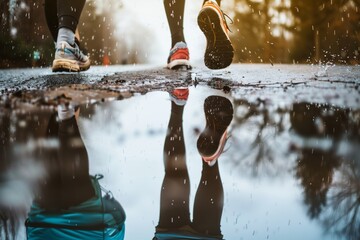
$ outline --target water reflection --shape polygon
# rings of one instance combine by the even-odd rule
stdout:
[[[274,107],[272,103],[258,99],[252,103],[245,99],[237,99],[234,103],[236,112],[234,130],[237,134],[242,133],[242,137],[248,136],[249,142],[241,141],[246,147],[240,145],[239,136],[235,148],[244,149],[233,156],[231,160],[234,166],[239,167],[242,163],[245,167],[238,168],[243,172],[251,172],[252,177],[260,178],[266,175],[273,179],[288,171],[294,170],[294,176],[298,179],[303,191],[303,200],[309,218],[319,221],[324,228],[324,232],[330,236],[334,234],[341,239],[360,239],[360,175],[360,111],[356,109],[344,108],[327,104],[321,104],[306,102],[295,103],[290,107]]]
[[[40,114],[35,118],[30,115],[22,113],[12,113],[6,110],[0,111],[0,239],[13,239],[19,235],[17,231],[22,227],[26,217],[27,211],[32,199],[34,186],[42,173],[42,169],[37,163],[34,156],[26,154],[33,151],[36,142],[32,140],[32,144],[27,144],[27,135],[30,138],[38,137],[40,130],[38,124],[42,123],[41,118],[47,115],[44,113]],[[17,131],[21,129],[25,131]]]
[[[38,109],[34,112],[0,111],[0,217],[1,239],[26,239],[26,233],[31,240],[65,229],[69,232],[76,227],[78,234],[121,233],[123,217],[100,208],[100,199],[104,205],[108,203],[122,212],[120,207],[106,190],[101,198],[97,177],[89,175],[89,166],[96,173],[105,171],[109,187],[127,210],[127,239],[164,239],[176,236],[203,239],[226,239],[270,237],[278,239],[288,239],[300,232],[306,234],[306,239],[360,239],[360,110],[343,107],[305,102],[294,103],[289,106],[259,99],[252,102],[248,99],[234,99],[234,118],[231,125],[231,136],[229,140],[226,129],[231,119],[229,102],[220,97],[221,92],[206,88],[206,95],[199,86],[190,89],[195,97],[187,99],[188,89],[182,89],[176,94],[172,93],[171,108],[164,99],[164,91],[128,99],[79,107],[83,115],[77,118],[78,108]],[[219,162],[210,160],[223,150],[218,143],[227,141],[231,147],[221,157]],[[198,120],[204,116],[199,107],[205,98],[204,108],[207,124],[200,136],[193,129],[201,129],[206,124]],[[89,209],[94,209],[92,216],[80,221]],[[106,216],[112,221],[104,225],[99,216]],[[163,149],[164,166],[157,163]],[[218,108],[223,110],[221,121],[217,119]],[[144,231],[139,234],[138,227],[143,226]],[[27,231],[23,228],[27,217]],[[58,223],[61,228],[51,228]],[[167,133],[162,147],[165,129]],[[288,207],[289,212],[283,210],[283,206]],[[144,220],[138,222],[145,212]],[[69,223],[62,220],[71,218]]]
[[[38,176],[36,183],[36,188],[31,188],[35,196],[28,196],[28,201],[33,201],[25,223],[27,239],[113,239],[123,239],[125,230],[125,213],[119,202],[114,199],[110,191],[105,191],[104,197],[98,180],[103,177],[99,175],[90,176],[88,156],[85,146],[80,134],[76,119],[80,109],[69,106],[59,106],[58,111],[50,114],[34,116],[38,124],[48,121],[43,141],[38,141],[31,154],[38,163],[38,167],[43,170]],[[17,209],[26,210],[27,205],[23,203],[14,210],[8,211],[8,207],[2,207],[2,213],[3,228],[5,239],[11,239],[16,237],[19,225],[24,219],[24,214],[19,214]],[[6,139],[11,141],[11,137],[8,133],[10,129],[9,124],[9,117],[5,117],[2,122],[3,144],[2,159],[12,161],[17,159],[10,154],[15,152],[7,143]],[[23,177],[19,176],[19,181],[24,181]],[[10,179],[4,179],[6,184]],[[2,197],[2,202],[6,199]]]
[[[89,164],[88,155],[83,141],[80,134],[77,122],[77,116],[81,108],[74,108],[70,106],[58,106],[57,121],[55,114],[51,115],[46,133],[50,142],[52,138],[59,145],[54,149],[41,149],[42,153],[43,164],[45,169],[45,176],[40,183],[40,191],[36,195],[25,225],[28,239],[51,239],[55,238],[70,239],[123,239],[125,231],[125,213],[119,202],[115,200],[109,191],[105,191],[104,197],[98,180],[103,177],[99,175],[93,176],[89,176]]]
[[[247,132],[238,132],[238,138],[241,139],[247,136],[251,136],[241,143],[240,142],[238,147],[243,150],[237,152],[233,159],[237,159],[234,163],[235,166],[247,161],[247,167],[250,169],[253,176],[268,174],[272,176],[276,176],[284,172],[283,164],[277,165],[278,152],[282,150],[277,141],[276,140],[280,138],[286,128],[285,126],[286,121],[285,117],[286,113],[282,108],[274,109],[270,101],[259,99],[253,102],[246,99],[235,99],[234,104],[236,113],[234,117],[234,127],[237,129],[245,129]]]
[[[296,177],[300,179],[302,187],[304,188],[304,201],[308,208],[308,215],[312,218],[319,218],[327,230],[346,237],[348,239],[360,239],[360,161],[358,148],[360,145],[359,124],[360,117],[359,112],[344,108],[339,108],[325,104],[316,104],[304,102],[294,104],[290,115],[291,126],[297,134],[303,136],[309,143],[294,148],[297,153]],[[314,139],[316,140],[316,144],[312,143]],[[347,148],[346,153],[342,148]]]
[[[193,220],[190,219],[189,199],[190,195],[190,181],[186,161],[186,154],[183,130],[183,112],[189,92],[188,88],[180,88],[173,90],[170,94],[172,99],[171,104],[171,113],[164,145],[164,162],[165,174],[161,188],[160,209],[159,221],[156,230],[154,240],[167,239],[222,239],[220,224],[222,215],[224,200],[224,192],[219,170],[219,162],[217,161],[223,150],[227,136],[227,128],[232,120],[233,110],[231,102],[226,98],[219,96],[210,96],[205,99],[204,105],[204,109],[206,120],[206,126],[199,138],[197,142],[198,150],[202,159],[202,169],[200,182],[196,192],[193,209]]]

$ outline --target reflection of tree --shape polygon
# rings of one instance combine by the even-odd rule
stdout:
[[[323,207],[326,206],[326,196],[333,179],[334,169],[339,166],[340,159],[331,152],[324,151],[317,149],[306,148],[301,150],[300,156],[298,160],[298,164],[296,168],[296,176],[301,180],[301,184],[304,189],[305,198],[304,200],[306,205],[308,205],[308,213],[310,218],[314,218],[318,217],[321,212]]]
[[[234,127],[239,128],[244,127],[254,129],[254,132],[250,134],[255,138],[251,141],[249,151],[243,152],[239,159],[244,159],[255,153],[254,159],[250,161],[253,169],[253,174],[257,174],[260,165],[270,167],[274,162],[273,145],[269,142],[273,141],[274,137],[284,131],[283,119],[286,112],[281,109],[272,109],[266,101],[259,99],[252,103],[244,99],[239,99],[234,101],[234,108],[236,113],[234,117]]]
[[[36,182],[39,166],[35,164],[33,157],[26,152],[31,149],[30,144],[36,145],[36,142],[28,139],[37,139],[44,134],[43,125],[47,120],[48,113],[41,113],[34,115],[27,113],[15,114],[1,107],[0,112],[0,239],[16,239],[19,229],[24,223],[29,202],[31,198],[32,183]]]
[[[290,114],[290,119],[292,127],[296,133],[304,137],[329,137],[332,139],[337,140],[342,137],[345,133],[349,135],[350,134],[356,133],[350,123],[350,109],[335,107],[331,106],[327,104],[317,104],[305,102],[293,104],[293,108]]]
[[[4,111],[0,117],[0,239],[15,239],[16,235],[18,229],[21,224],[19,220],[19,215],[25,215],[20,213],[9,205],[8,200],[5,200],[3,195],[6,191],[8,180],[6,174],[10,167],[13,159],[13,155],[10,149],[11,131],[11,122],[9,114],[2,109]]]
[[[327,104],[315,104],[303,102],[294,104],[290,116],[290,120],[292,128],[299,136],[303,137],[304,145],[297,148],[298,158],[296,169],[296,177],[299,178],[304,189],[304,201],[308,208],[308,213],[311,218],[317,218],[323,221],[328,230],[350,238],[348,239],[359,239],[360,219],[359,207],[360,203],[360,172],[357,153],[355,153],[355,159],[348,164],[345,160],[352,157],[351,153],[345,153],[341,152],[341,147],[345,143],[350,150],[353,144],[359,144],[359,112],[348,109],[331,106]],[[337,171],[339,169],[340,178],[335,178]],[[330,142],[330,147],[325,144],[326,141]]]
[[[355,161],[350,161],[342,166],[340,170],[340,177],[331,187],[328,200],[329,210],[323,220],[323,222],[326,228],[336,233],[344,236],[350,240],[355,240],[360,239],[360,168],[360,163]]]

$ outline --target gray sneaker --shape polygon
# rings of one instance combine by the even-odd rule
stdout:
[[[76,43],[72,46],[68,43],[64,41],[60,42],[55,52],[55,58],[52,65],[52,71],[54,72],[65,71],[75,72],[84,71],[90,68],[90,62],[89,57],[82,53],[82,51],[81,51]]]

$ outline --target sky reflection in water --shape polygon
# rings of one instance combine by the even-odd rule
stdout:
[[[224,190],[224,205],[220,228],[225,239],[338,239],[338,233],[345,239],[358,239],[360,226],[359,200],[360,194],[359,124],[360,114],[359,110],[303,102],[280,108],[275,104],[261,101],[249,102],[245,99],[234,99],[229,95],[217,90],[202,87],[192,88],[183,113],[183,130],[186,152],[186,159],[190,183],[190,213],[192,217],[195,194],[201,177],[202,162],[196,146],[198,136],[205,126],[205,120],[203,107],[204,101],[209,95],[221,95],[231,99],[234,109],[234,118],[230,127],[231,136],[219,161],[219,168]],[[84,106],[80,106],[78,125],[89,159],[89,171],[92,176],[100,172],[105,178],[99,181],[103,187],[111,191],[115,199],[119,201],[127,214],[125,239],[152,239],[159,220],[160,202],[160,194],[164,173],[163,148],[170,116],[171,102],[167,92],[153,92],[123,100]],[[52,112],[47,111],[28,114],[2,114],[1,127],[3,145],[1,154],[8,157],[0,165],[2,183],[0,203],[5,206],[10,203],[14,204],[19,211],[12,211],[11,215],[20,216],[23,205],[28,212],[31,202],[32,190],[44,171],[36,158],[42,154],[36,150],[45,146],[56,148],[58,143],[44,141],[47,124]],[[23,237],[24,228],[22,227],[18,236]]]

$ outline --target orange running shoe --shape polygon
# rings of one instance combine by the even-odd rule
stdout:
[[[186,103],[189,95],[189,91],[188,87],[178,87],[176,88],[170,92],[169,93],[172,102],[173,101],[176,105],[180,106],[184,106]]]
[[[229,37],[229,29],[225,19],[225,16],[216,1],[212,0],[208,0],[203,6],[198,16],[198,24],[203,33],[204,33],[207,40],[207,45],[205,53],[204,60],[206,66],[211,69],[221,69],[225,68],[231,64],[234,54],[234,50]]]
[[[188,68],[188,69],[191,68],[189,60],[189,52],[187,46],[188,45],[184,42],[177,42],[174,46],[170,51],[170,54],[169,54],[167,67],[170,69],[176,69],[182,66],[184,66]]]

